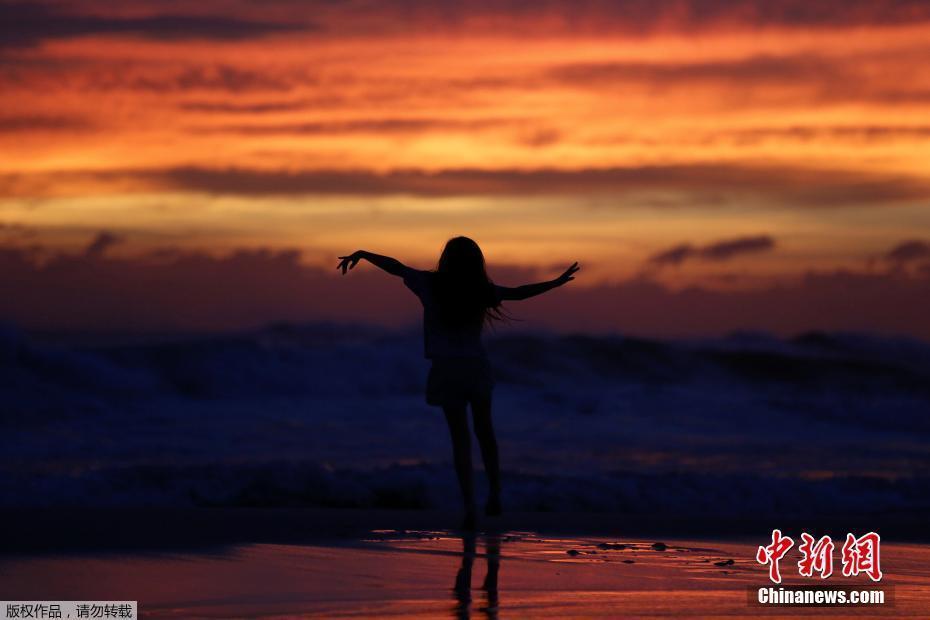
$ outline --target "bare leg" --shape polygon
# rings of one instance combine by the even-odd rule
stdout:
[[[485,512],[490,516],[495,516],[501,514],[500,495],[501,491],[498,447],[491,417],[491,399],[486,399],[472,401],[472,410],[474,418],[474,430],[480,446],[483,462],[489,485],[489,496]]]
[[[467,409],[465,405],[459,406],[444,406],[443,410],[449,427],[451,436],[454,462],[464,504],[465,514],[464,529],[471,529],[475,527],[476,514],[470,440],[467,417]]]

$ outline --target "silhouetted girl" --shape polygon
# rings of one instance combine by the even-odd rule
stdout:
[[[484,257],[478,245],[470,238],[459,236],[447,241],[435,272],[413,269],[392,258],[360,250],[341,258],[338,268],[344,274],[363,258],[390,274],[404,278],[404,283],[419,297],[424,309],[423,319],[425,356],[433,361],[427,380],[426,402],[443,408],[451,435],[455,466],[465,506],[464,528],[475,529],[476,514],[467,409],[471,404],[475,434],[479,442],[490,491],[485,511],[488,516],[500,515],[501,511],[498,449],[491,418],[491,396],[494,383],[481,335],[485,323],[502,318],[501,302],[508,300],[521,300],[543,293],[574,279],[573,275],[579,268],[576,262],[554,280],[515,287],[505,287],[494,284],[486,273]]]

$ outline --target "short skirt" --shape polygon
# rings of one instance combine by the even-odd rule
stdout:
[[[463,406],[470,402],[490,399],[494,384],[490,363],[485,357],[474,356],[470,357],[434,357],[427,379],[426,401],[429,405],[440,406]]]

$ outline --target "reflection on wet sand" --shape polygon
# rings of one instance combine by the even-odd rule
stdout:
[[[543,617],[726,616],[745,617],[786,611],[761,609],[747,600],[747,589],[769,585],[767,570],[754,559],[759,541],[696,540],[548,535],[523,531],[485,532],[465,537],[443,530],[373,530],[362,538],[291,544],[259,543],[212,551],[192,550],[186,552],[9,556],[0,558],[0,596],[12,600],[138,600],[145,618],[312,617],[357,617],[452,618]],[[893,602],[881,609],[849,610],[855,614],[927,615],[930,586],[930,547],[924,544],[882,542],[883,587],[893,592]],[[788,554],[784,579],[787,585],[809,585],[809,580],[787,570],[800,556]],[[829,581],[838,585],[869,585],[869,577],[836,575]],[[499,571],[505,550],[507,559],[505,572]],[[475,592],[471,582],[483,578]]]
[[[453,617],[464,619],[471,618],[472,600],[471,587],[474,562],[477,555],[477,536],[472,533],[462,535],[462,551],[461,564],[456,575],[453,590],[456,601],[453,611]],[[498,615],[499,605],[498,582],[501,554],[500,550],[501,542],[499,535],[485,535],[484,540],[486,567],[486,575],[481,588],[484,598],[484,604],[476,609],[486,617],[496,619]]]

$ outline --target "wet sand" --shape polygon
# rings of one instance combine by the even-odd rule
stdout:
[[[792,616],[802,615],[861,616],[926,616],[930,611],[930,547],[923,544],[888,542],[882,543],[883,588],[893,592],[893,602],[883,607],[771,608],[750,604],[746,589],[769,585],[765,568],[754,561],[756,546],[766,540],[727,540],[717,536],[691,540],[663,537],[664,551],[652,546],[660,539],[597,535],[544,534],[537,531],[487,530],[471,537],[445,529],[385,529],[350,532],[336,537],[331,532],[298,542],[250,542],[198,548],[114,549],[107,551],[15,552],[0,559],[0,599],[139,600],[143,618],[325,617],[471,617]],[[786,585],[817,583],[797,576],[795,549],[781,562]],[[826,582],[836,586],[872,583],[866,578],[834,576]]]

